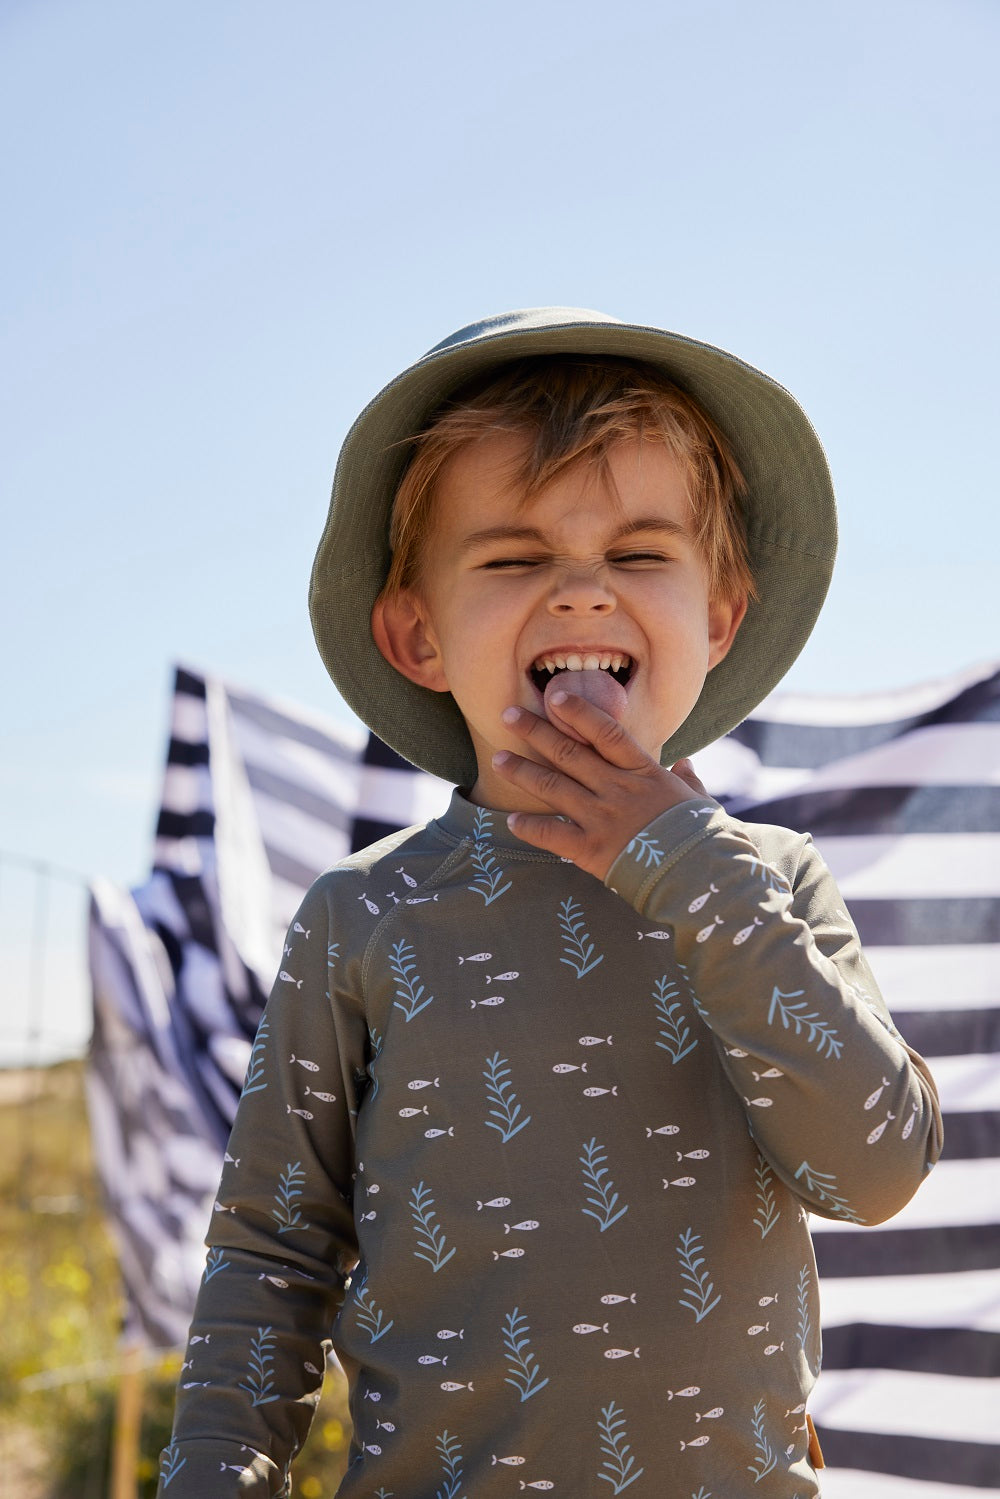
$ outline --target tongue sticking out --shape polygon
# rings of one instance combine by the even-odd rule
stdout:
[[[553,707],[551,700],[553,694],[558,691],[570,692],[583,697],[617,720],[621,720],[627,704],[627,693],[609,672],[598,669],[586,670],[568,670],[560,672],[547,683],[544,694],[544,703],[546,714],[550,721],[569,737],[585,743],[582,737],[560,718],[558,707]]]

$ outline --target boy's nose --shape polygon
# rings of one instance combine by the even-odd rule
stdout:
[[[615,596],[608,584],[604,568],[567,568],[561,571],[549,595],[549,610],[558,615],[572,614],[609,613],[617,606]]]

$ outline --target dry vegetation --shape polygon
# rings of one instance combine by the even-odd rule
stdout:
[[[4,1490],[25,1499],[107,1499],[120,1354],[121,1292],[113,1246],[104,1219],[92,1158],[83,1089],[83,1063],[69,1062],[30,1072],[0,1072],[0,1386],[0,1465]],[[343,1470],[350,1429],[342,1381],[331,1375],[308,1443],[295,1466],[295,1491],[305,1499],[331,1499]],[[137,1495],[149,1499],[155,1491],[159,1450],[168,1440],[174,1384],[180,1364],[179,1353],[153,1357],[144,1374],[143,1414]]]

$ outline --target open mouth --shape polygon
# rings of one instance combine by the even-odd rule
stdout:
[[[607,671],[622,687],[626,687],[635,670],[635,663],[629,655],[616,652],[588,653],[561,653],[557,652],[538,657],[529,669],[529,674],[537,690],[544,695],[546,687],[553,677],[564,671],[599,670]]]

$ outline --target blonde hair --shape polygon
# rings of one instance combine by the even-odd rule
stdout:
[[[694,520],[694,537],[708,567],[710,596],[735,602],[756,595],[748,555],[743,499],[747,487],[723,433],[690,396],[653,367],[618,359],[571,356],[545,356],[519,360],[460,390],[412,441],[414,451],[396,493],[390,524],[391,565],[381,596],[391,598],[418,585],[424,548],[432,532],[435,485],[445,464],[456,452],[488,434],[511,433],[525,437],[524,455],[513,477],[525,506],[551,481],[573,466],[583,464],[610,483],[609,452],[617,442],[634,439],[661,441],[681,464]]]

